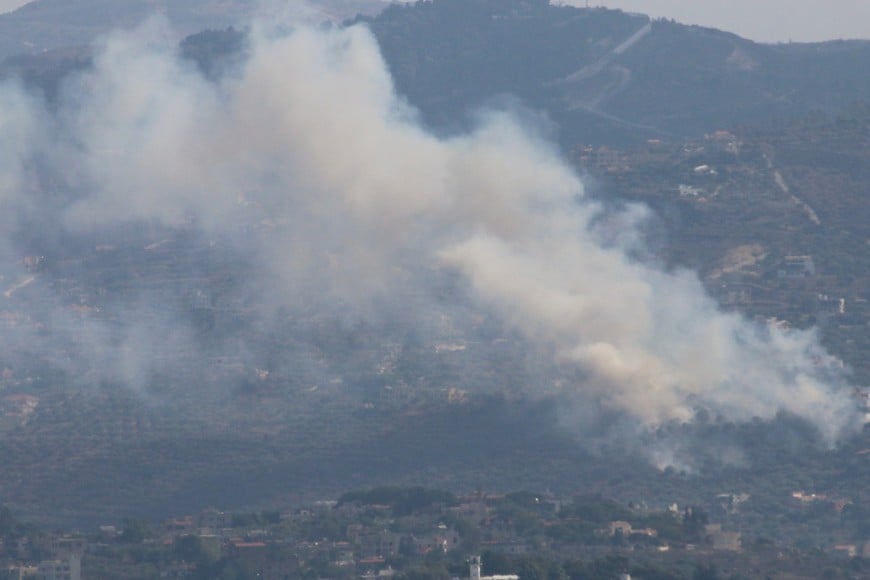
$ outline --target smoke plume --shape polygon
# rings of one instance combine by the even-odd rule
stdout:
[[[26,279],[19,250],[33,232],[27,224],[51,226],[57,244],[69,250],[69,240],[121,254],[114,239],[138,230],[149,232],[186,231],[199,244],[243,265],[230,290],[245,296],[243,306],[259,309],[261,323],[275,316],[315,316],[319,311],[393,324],[427,325],[427,308],[457,317],[476,312],[525,339],[529,349],[572,378],[553,387],[622,414],[650,429],[672,422],[691,422],[700,410],[730,422],[772,418],[782,411],[809,419],[832,441],[859,421],[842,373],[816,363],[827,358],[813,331],[784,331],[757,325],[736,314],[721,312],[692,271],[667,271],[638,257],[647,210],[635,205],[611,214],[584,195],[583,182],[536,129],[508,112],[482,112],[474,128],[460,135],[436,136],[422,125],[414,108],[397,95],[373,35],[362,25],[345,28],[254,24],[244,60],[215,81],[178,56],[166,23],[154,19],[135,32],[113,35],[102,41],[92,68],[67,82],[58,106],[50,110],[18,86],[3,87],[0,120],[0,196],[7,239],[2,243],[6,289]],[[167,276],[179,289],[177,303],[165,303],[132,281],[102,306],[115,314],[95,320],[82,316],[43,278],[7,296],[7,308],[39,320],[42,329],[26,339],[32,353],[65,350],[69,365],[96,368],[121,382],[135,382],[156,369],[169,374],[186,359],[209,356],[189,325],[175,315],[211,289],[186,285],[184,274]],[[434,290],[447,279],[456,291],[446,299]],[[220,348],[236,352],[240,338],[229,336]],[[160,238],[147,251],[162,252]],[[206,296],[210,306],[222,296]]]

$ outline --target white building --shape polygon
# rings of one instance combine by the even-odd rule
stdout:
[[[37,569],[37,579],[42,580],[81,580],[81,559],[85,549],[85,542],[82,538],[62,537],[53,540],[51,544],[50,549],[53,559],[41,561]]]
[[[481,576],[481,556],[472,556],[470,560],[470,567],[469,580],[519,580],[519,576],[514,574],[508,575],[503,575]]]
[[[62,560],[46,560],[39,563],[37,571],[37,578],[40,580],[81,580],[81,561],[77,556]]]

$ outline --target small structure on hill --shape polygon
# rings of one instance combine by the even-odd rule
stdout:
[[[471,557],[469,561],[470,567],[469,576],[469,580],[519,580],[519,576],[514,574],[507,575],[503,575],[481,576],[481,568],[482,564],[480,555],[476,555]]]
[[[815,265],[811,256],[803,255],[785,256],[783,266],[777,273],[779,278],[807,278],[815,276],[816,272]]]

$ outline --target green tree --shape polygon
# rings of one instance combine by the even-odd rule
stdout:
[[[692,580],[720,580],[720,576],[717,567],[711,563],[709,564],[700,564],[696,566],[692,576]]]
[[[709,522],[708,514],[702,509],[696,506],[693,506],[686,509],[683,521],[683,527],[686,537],[694,541],[698,541],[704,537],[706,526]]]
[[[133,518],[125,518],[123,525],[123,530],[118,538],[119,542],[127,544],[138,544],[154,535],[147,521]]]

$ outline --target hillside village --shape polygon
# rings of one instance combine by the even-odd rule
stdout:
[[[732,528],[727,518],[750,498],[744,494],[722,494],[714,514],[695,506],[670,505],[656,510],[642,503],[623,504],[600,496],[563,497],[527,492],[500,494],[478,492],[465,496],[421,488],[375,488],[289,510],[252,513],[226,513],[210,507],[196,515],[175,516],[159,522],[127,519],[122,524],[105,524],[84,533],[45,534],[32,529],[11,529],[8,521],[1,555],[8,578],[122,579],[127,578],[261,578],[279,580],[291,578],[388,579],[468,577],[468,562],[482,553],[484,574],[517,574],[521,579],[568,578],[751,578],[857,578],[868,570],[863,559],[870,557],[870,542],[830,545],[823,551],[798,549],[771,539],[747,536]],[[833,511],[842,512],[845,506],[824,496],[794,492],[792,510],[805,510],[817,502],[829,502]]]
[[[662,225],[651,233],[654,245],[658,234],[667,237],[658,247],[670,266],[695,269],[722,306],[756,318],[798,328],[820,327],[822,339],[835,357],[818,364],[850,366],[858,386],[870,385],[870,360],[864,355],[870,348],[870,263],[866,249],[870,235],[866,224],[870,216],[866,200],[866,169],[870,160],[870,125],[866,105],[858,105],[833,118],[820,113],[770,126],[715,131],[699,139],[677,140],[653,139],[640,146],[623,149],[577,145],[571,154],[577,166],[595,178],[592,193],[650,204]]]
[[[76,347],[62,342],[45,358],[29,359],[23,342],[6,351],[0,375],[0,453],[6,466],[4,491],[21,509],[57,526],[75,520],[175,510],[190,497],[201,508],[200,481],[217,480],[210,504],[219,504],[222,491],[243,504],[276,505],[290,487],[295,500],[310,499],[313,491],[339,493],[350,477],[356,486],[382,483],[389,455],[420,459],[401,475],[403,483],[427,482],[464,492],[481,484],[501,491],[531,484],[542,489],[564,479],[558,492],[604,492],[626,502],[645,489],[645,498],[695,503],[729,490],[713,490],[716,478],[752,479],[741,491],[765,500],[755,510],[780,510],[794,488],[851,500],[860,515],[870,499],[865,490],[853,491],[867,469],[867,433],[830,454],[785,419],[780,424],[803,448],[751,426],[702,426],[690,436],[733,437],[744,455],[733,472],[713,463],[694,466],[712,480],[681,481],[679,468],[659,482],[647,458],[630,455],[623,461],[587,457],[554,408],[564,405],[555,387],[542,402],[523,399],[523,385],[540,381],[546,373],[519,338],[481,317],[434,311],[425,314],[431,335],[410,338],[378,326],[345,326],[319,316],[287,318],[282,334],[262,335],[251,326],[261,306],[241,289],[248,266],[221,244],[176,231],[146,229],[130,233],[126,241],[33,239],[34,252],[20,257],[24,277],[5,281],[0,323],[8,335],[38,333],[43,323],[29,314],[37,306],[66,313],[73,327],[83,322],[115,323],[111,296],[151,288],[150,302],[136,313],[159,333],[167,310],[178,313],[199,334],[189,358],[198,362],[172,371],[198,389],[170,391],[157,375],[138,394],[103,381],[100,368],[55,366],[78,357]],[[836,118],[804,118],[772,127],[715,132],[697,140],[653,140],[633,148],[577,146],[570,156],[587,175],[588,195],[644,202],[654,209],[649,248],[670,266],[695,269],[722,306],[769,324],[800,329],[816,325],[831,355],[816,361],[817,366],[852,369],[856,403],[870,410],[868,306],[867,224],[860,161],[867,157],[867,111],[859,108]],[[788,541],[817,546],[860,543],[861,538],[821,539],[824,517],[805,530],[788,523],[759,518],[746,525],[775,534],[791,529]],[[219,338],[241,331],[263,348],[253,356],[226,353]],[[279,484],[238,485],[253,464],[281,474]],[[516,458],[551,467],[518,473],[502,456],[509,448]],[[703,488],[707,496],[670,494],[673,485]],[[467,440],[483,441],[479,452],[464,448]],[[751,471],[750,466],[769,465],[771,473]],[[844,154],[855,163],[836,165]],[[345,389],[349,376],[357,387]]]
[[[696,423],[667,425],[655,432],[609,430],[614,416],[587,410],[564,393],[584,376],[546,361],[515,332],[455,298],[462,290],[455,278],[433,274],[431,296],[411,289],[392,305],[397,318],[386,322],[356,320],[343,310],[274,310],[253,288],[256,266],[226,238],[202,235],[191,222],[173,228],[144,224],[78,235],[53,227],[52,216],[38,214],[17,233],[10,267],[0,275],[0,465],[0,501],[15,511],[0,511],[0,559],[10,578],[466,578],[471,557],[482,556],[484,576],[518,574],[522,579],[655,578],[865,578],[870,576],[870,428],[831,445],[805,423],[785,413],[771,420],[736,423],[699,413]],[[563,157],[583,174],[587,194],[608,208],[638,201],[651,209],[637,258],[695,272],[721,308],[787,331],[814,329],[828,353],[812,359],[817,368],[848,372],[850,397],[870,415],[870,205],[870,109],[866,102],[844,106],[864,90],[855,65],[870,48],[865,42],[824,47],[759,46],[726,34],[607,10],[580,11],[536,2],[486,1],[459,25],[480,26],[506,50],[479,52],[475,34],[440,32],[442,14],[470,10],[462,0],[398,7],[368,20],[402,91],[430,123],[450,134],[470,108],[489,102],[493,88],[526,98],[544,129],[559,123]],[[187,38],[179,50],[211,79],[245,44],[243,32],[229,28]],[[91,65],[81,48],[71,62],[56,54],[25,59],[6,61],[3,74],[24,73],[52,99],[64,76]],[[596,103],[565,112],[562,77],[591,62],[606,73],[571,86]],[[657,80],[656,55],[692,54],[697,73],[683,86],[679,67],[671,67],[661,94],[646,90]],[[236,216],[245,236],[267,238],[277,225],[257,217],[255,196],[240,194]],[[628,67],[641,84],[608,94],[610,65]],[[792,99],[804,52],[823,73],[805,82],[805,101]],[[30,167],[25,190],[61,196],[59,183]],[[529,66],[529,86],[514,87],[516,54],[551,64],[551,71]],[[805,110],[829,98],[829,78],[846,79],[832,110]],[[469,66],[457,73],[449,59],[471,52],[489,77]],[[678,113],[657,129],[645,125],[662,103]],[[745,81],[747,121],[720,105],[730,99],[742,99]],[[548,39],[547,46],[526,47],[528,24]],[[626,38],[652,43],[616,56],[612,54]],[[634,98],[646,107],[626,122]],[[35,338],[50,348],[30,349]]]

